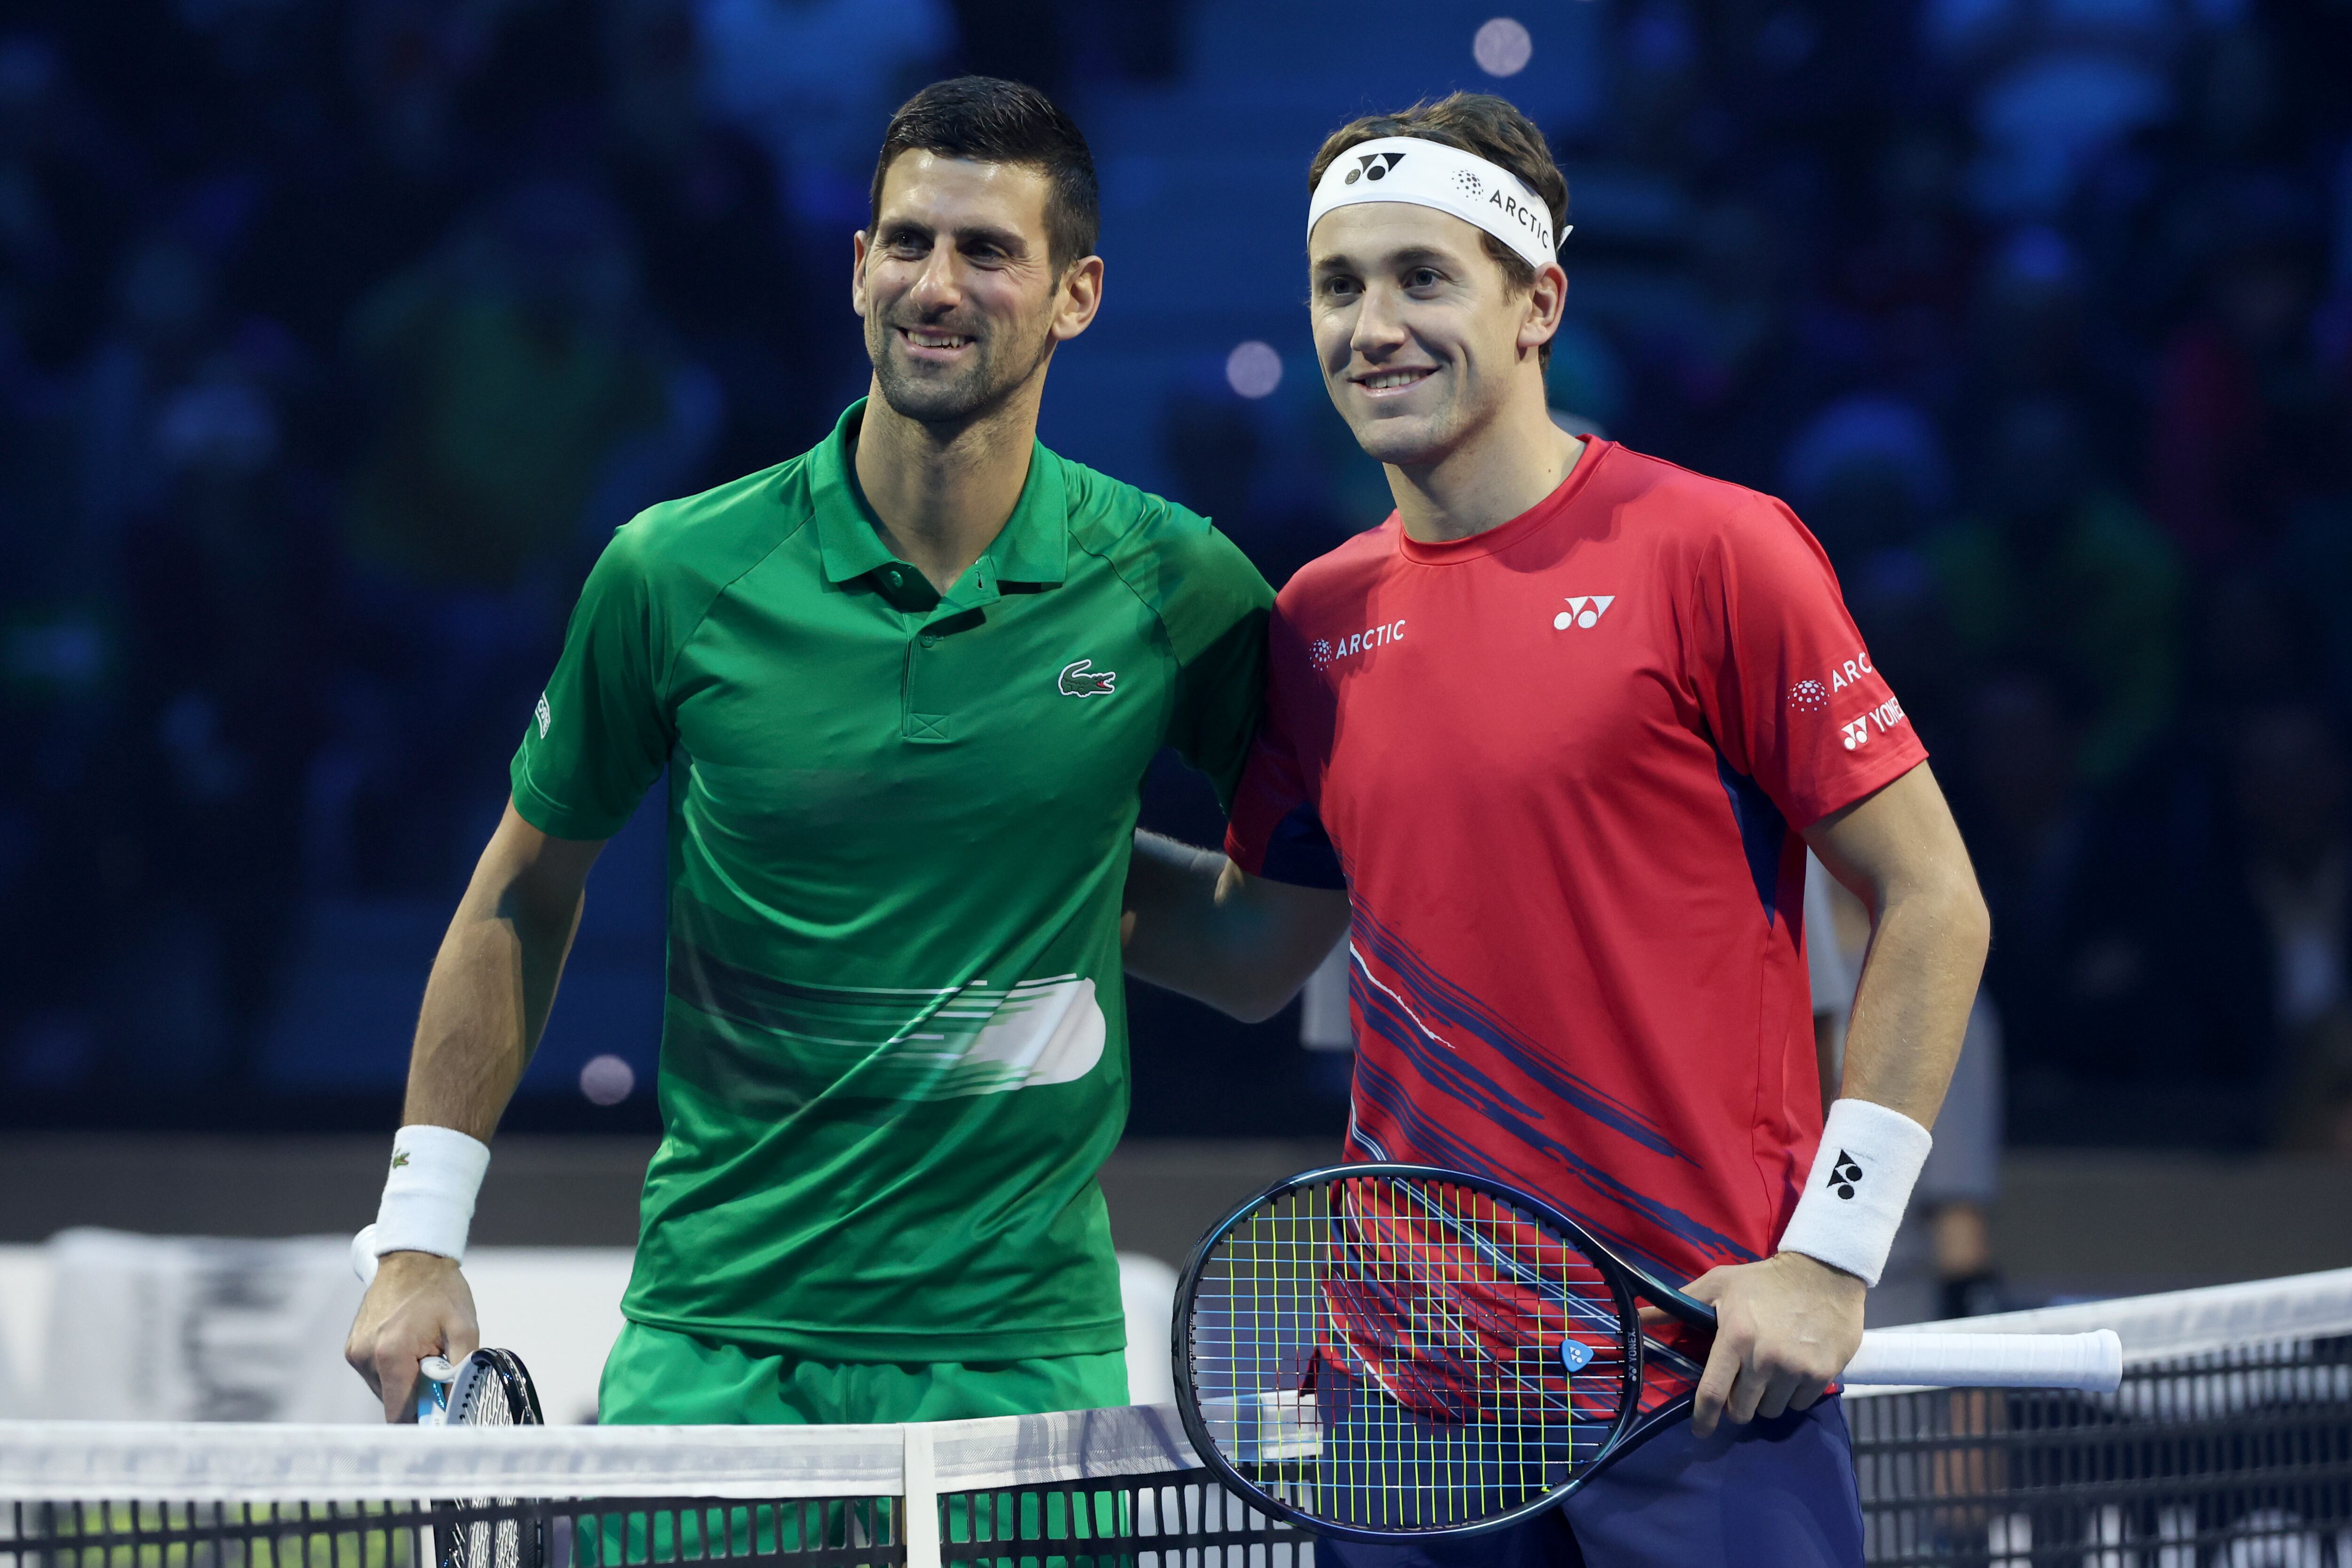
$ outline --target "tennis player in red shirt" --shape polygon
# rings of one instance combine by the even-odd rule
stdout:
[[[1780,501],[1551,424],[1541,371],[1568,290],[1555,251],[1567,189],[1535,126],[1498,98],[1460,95],[1340,130],[1313,161],[1308,238],[1311,329],[1329,394],[1367,452],[1386,465],[1396,512],[1295,575],[1275,611],[1265,722],[1234,806],[1224,857],[1144,837],[1129,872],[1130,972],[1249,1018],[1278,1010],[1344,931],[1352,931],[1351,1007],[1358,1047],[1347,1153],[1485,1173],[1542,1194],[1633,1259],[1715,1305],[1721,1319],[1688,1428],[1658,1437],[1552,1511],[1497,1534],[1412,1546],[1318,1545],[1348,1568],[1861,1564],[1861,1522],[1843,1413],[1823,1392],[1860,1342],[1864,1307],[1925,1155],[1987,950],[1988,921],[1963,846],[1905,711],[1863,646],[1821,547]],[[1839,1094],[1823,1127],[1801,923],[1806,846],[1874,911]]]

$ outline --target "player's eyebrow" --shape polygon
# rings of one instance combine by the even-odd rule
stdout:
[[[944,237],[959,249],[992,248],[1010,256],[1025,256],[1032,248],[1029,239],[1019,231],[991,224],[976,224],[953,227]],[[877,245],[889,245],[910,240],[926,245],[937,243],[943,237],[936,226],[909,216],[886,217],[877,228]]]
[[[1427,246],[1409,246],[1390,253],[1385,258],[1387,267],[1393,270],[1402,270],[1423,266],[1436,266],[1451,268],[1460,266],[1460,258],[1455,254],[1441,247]]]
[[[1438,247],[1416,245],[1405,247],[1385,254],[1376,270],[1401,270],[1421,266],[1437,266],[1449,268],[1459,268],[1462,259],[1457,254]],[[1339,273],[1360,274],[1367,268],[1353,258],[1342,253],[1328,253],[1312,258],[1311,272],[1318,277]]]
[[[1024,255],[1030,249],[1028,238],[1018,231],[988,225],[976,225],[959,228],[955,231],[954,239],[960,248],[982,246],[992,247],[1009,255]]]

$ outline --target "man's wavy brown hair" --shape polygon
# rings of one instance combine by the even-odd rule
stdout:
[[[1308,188],[1310,198],[1330,163],[1353,145],[1387,137],[1408,136],[1434,142],[1481,156],[1518,176],[1549,208],[1555,236],[1565,231],[1569,189],[1539,129],[1510,102],[1491,94],[1455,92],[1437,100],[1423,100],[1400,112],[1362,117],[1328,136],[1309,165]],[[1483,248],[1502,268],[1507,286],[1517,295],[1532,289],[1536,268],[1501,240],[1482,231]],[[1539,363],[1548,366],[1552,345],[1548,342],[1538,349]]]

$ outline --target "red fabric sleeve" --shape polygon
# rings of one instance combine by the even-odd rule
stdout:
[[[1685,673],[1719,750],[1731,767],[1755,781],[1794,828],[1801,829],[1902,775],[1926,758],[1927,752],[1884,676],[1875,668],[1843,599],[1833,571],[1820,545],[1785,504],[1761,496],[1736,511],[1702,550],[1695,575]]]
[[[1267,687],[1259,731],[1233,804],[1225,842],[1227,855],[1246,873],[1296,885],[1336,889],[1347,887],[1337,853],[1320,820],[1318,796],[1331,737],[1331,694],[1308,660],[1295,630],[1278,602],[1269,626]]]

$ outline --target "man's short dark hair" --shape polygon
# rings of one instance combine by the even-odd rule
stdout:
[[[1023,83],[970,75],[928,86],[897,110],[886,132],[870,191],[871,211],[877,220],[886,174],[898,154],[919,150],[942,156],[1034,168],[1049,182],[1045,211],[1050,262],[1058,270],[1094,252],[1099,232],[1099,192],[1090,149],[1076,123],[1044,93]]]
[[[1541,131],[1509,101],[1491,94],[1455,92],[1434,101],[1424,100],[1397,113],[1369,116],[1352,121],[1328,136],[1309,164],[1309,199],[1330,164],[1351,145],[1388,137],[1416,137],[1476,154],[1517,175],[1549,209],[1554,235],[1566,231],[1569,193],[1565,177],[1554,161]],[[1509,288],[1517,294],[1532,289],[1536,268],[1496,237],[1482,232],[1485,251],[1501,267]],[[1551,346],[1548,341],[1538,351],[1539,362],[1548,366]]]

